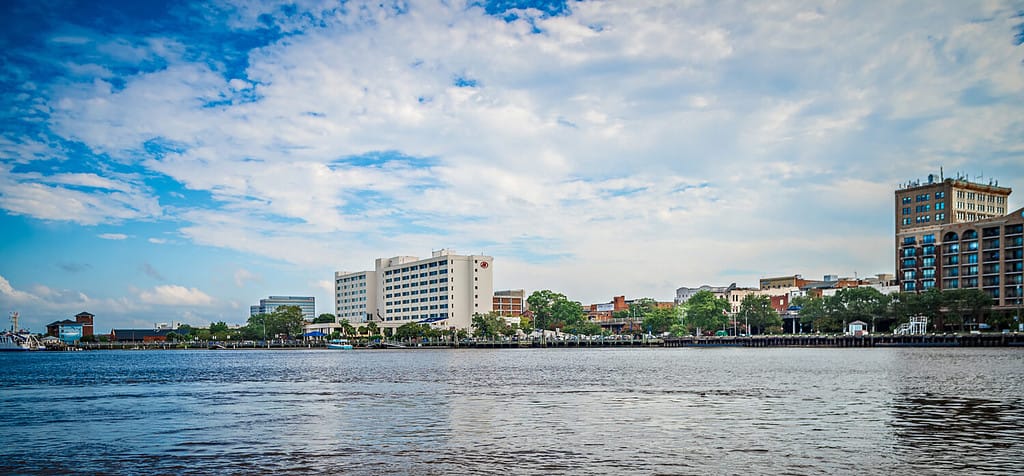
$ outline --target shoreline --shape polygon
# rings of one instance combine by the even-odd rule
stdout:
[[[542,348],[632,348],[687,347],[706,348],[729,347],[757,348],[776,347],[849,348],[938,347],[1015,347],[1024,348],[1024,333],[989,333],[983,334],[873,335],[861,336],[827,335],[739,336],[674,337],[639,339],[551,339],[481,340],[418,342],[414,341],[402,342],[393,341],[366,345],[357,343],[353,349],[327,349],[326,343],[292,342],[249,342],[245,343],[213,342],[172,343],[168,342],[112,342],[80,343],[76,345],[50,349],[45,351],[123,350],[320,350],[336,352],[378,349],[399,350],[449,349]]]

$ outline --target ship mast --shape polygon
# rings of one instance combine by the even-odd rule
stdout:
[[[11,313],[10,311],[11,328],[11,332],[14,333],[18,333],[18,321],[19,313],[16,311],[12,311]]]

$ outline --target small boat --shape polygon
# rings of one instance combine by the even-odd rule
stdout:
[[[344,339],[334,339],[329,341],[327,345],[327,349],[342,350],[349,350],[353,349],[353,345]]]

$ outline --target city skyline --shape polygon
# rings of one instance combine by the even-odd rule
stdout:
[[[22,325],[35,331],[85,310],[96,315],[97,332],[173,321],[202,326],[210,322],[244,323],[251,304],[270,295],[316,296],[318,313],[333,312],[334,272],[365,270],[372,259],[443,249],[494,257],[494,289],[552,289],[589,305],[620,295],[670,300],[680,286],[757,285],[758,278],[799,274],[811,278],[895,273],[893,193],[899,185],[940,171],[1013,188],[1006,209],[1018,210],[1024,179],[1024,20],[1019,3],[943,4],[840,2],[823,5],[702,2],[350,2],[340,7],[327,2],[6,2],[2,21],[4,108],[0,153],[0,311],[19,311]]]

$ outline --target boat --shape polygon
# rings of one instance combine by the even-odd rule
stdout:
[[[354,348],[347,340],[343,339],[334,339],[329,341],[327,345],[327,349],[340,350],[350,350]]]
[[[40,350],[41,347],[35,337],[28,333],[21,333],[5,332],[0,335],[0,351],[29,351]]]

